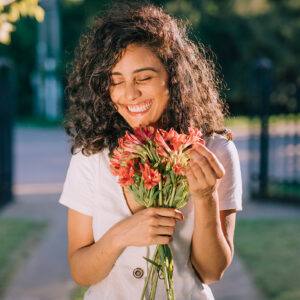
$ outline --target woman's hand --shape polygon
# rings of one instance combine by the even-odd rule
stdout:
[[[149,208],[143,209],[136,213],[132,216],[116,224],[113,229],[122,247],[133,246],[145,246],[157,244],[168,244],[172,239],[172,237],[176,223],[176,219],[183,221],[184,217],[180,211],[173,208],[164,208],[153,207]]]
[[[189,186],[189,191],[193,198],[194,199],[206,199],[211,197],[216,188],[219,179],[225,175],[225,170],[223,166],[216,157],[208,148],[201,144],[197,144],[192,147],[188,152],[191,158],[188,164],[187,169],[186,175]]]

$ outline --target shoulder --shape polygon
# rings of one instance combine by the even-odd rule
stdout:
[[[87,155],[82,152],[81,149],[76,151],[74,154],[72,154],[71,160],[83,164],[87,164],[94,165],[98,160],[99,162],[100,157],[106,154],[107,150],[106,147],[105,149],[99,152],[93,154]]]
[[[79,172],[83,174],[95,173],[100,166],[100,158],[106,154],[106,149],[103,150],[94,154],[89,155],[85,155],[81,150],[77,150],[72,156],[70,162],[69,168],[69,172],[73,173],[77,173]]]
[[[229,156],[233,157],[238,155],[236,146],[233,140],[228,140],[225,136],[215,133],[211,136],[202,138],[205,140],[205,146],[215,154],[222,157],[226,156],[228,157]]]
[[[242,210],[242,181],[240,163],[238,152],[234,142],[219,134],[214,134],[214,135],[205,139],[206,145],[207,148],[212,151],[223,166],[225,170],[225,176],[220,180],[219,184],[218,191],[220,202],[220,210],[236,209],[237,211]]]

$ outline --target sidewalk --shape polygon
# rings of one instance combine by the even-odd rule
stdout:
[[[251,281],[244,266],[236,253],[235,252],[234,258],[231,264],[225,272],[221,281],[214,283],[210,286],[216,299],[217,300],[263,300],[264,298]],[[296,205],[265,202],[244,201],[243,206],[243,210],[237,213],[237,220],[242,219],[267,218],[300,218],[300,206],[294,206]]]
[[[18,274],[14,277],[10,287],[6,290],[3,300],[70,300],[70,294],[71,290],[75,285],[70,277],[67,259],[67,210],[57,202],[59,195],[55,194],[51,195],[33,195],[19,196],[12,205],[5,207],[0,216],[27,218],[39,221],[49,221],[50,224],[45,233],[45,235],[36,248],[31,251],[29,257],[21,267]]]
[[[39,243],[29,254],[28,258],[19,267],[19,271],[12,280],[11,284],[7,289],[3,299],[8,300],[70,300],[70,290],[75,286],[70,276],[67,258],[67,209],[58,203],[59,198],[68,167],[70,156],[66,135],[62,129],[48,128],[15,128],[14,133],[14,188],[15,202],[0,211],[1,216],[26,218],[39,221],[48,221],[49,225],[43,238]]]
[[[19,270],[6,292],[4,300],[70,300],[70,291],[75,285],[70,277],[67,259],[67,209],[58,203],[59,193],[62,187],[62,181],[65,177],[67,166],[69,162],[69,156],[66,145],[66,138],[61,130],[50,129],[46,135],[45,130],[28,128],[17,131],[15,145],[16,160],[19,164],[16,169],[17,178],[15,182],[17,187],[14,191],[17,195],[14,203],[0,211],[0,215],[47,221],[51,223],[44,237]],[[236,253],[234,259],[221,280],[211,285],[216,300],[263,300],[260,294],[252,283]],[[244,201],[243,206],[243,211],[237,213],[237,218],[276,217],[295,217],[300,216],[300,207],[263,203],[251,203]],[[241,158],[241,164],[242,172],[246,172],[245,159]],[[35,188],[30,191],[30,186]],[[29,170],[35,170],[29,174]],[[41,175],[40,169],[44,170]]]

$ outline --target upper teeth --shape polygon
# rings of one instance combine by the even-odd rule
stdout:
[[[133,107],[127,106],[129,110],[129,111],[134,112],[142,112],[146,110],[150,107],[151,103],[149,103],[149,104],[137,107],[135,106]]]

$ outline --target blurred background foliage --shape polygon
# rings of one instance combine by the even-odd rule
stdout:
[[[296,92],[296,84],[300,82],[300,16],[300,0],[194,0],[186,1],[178,0],[164,1],[152,0],[152,3],[163,6],[168,12],[189,22],[192,27],[190,37],[201,42],[215,53],[218,66],[226,84],[225,95],[231,111],[233,115],[246,115],[251,65],[254,59],[261,57],[269,57],[273,63],[273,80],[275,87],[271,95],[271,101],[278,104],[272,113],[287,112],[293,109],[293,98]],[[17,116],[33,116],[33,91],[30,78],[35,66],[36,44],[36,31],[37,23],[33,18],[25,17],[15,22],[15,31],[11,33],[11,41],[9,45],[0,44],[0,56],[6,56],[12,58],[17,66]],[[65,84],[65,71],[67,63],[72,59],[74,49],[78,42],[80,34],[87,30],[87,26],[92,25],[94,15],[101,16],[101,10],[107,6],[111,1],[107,0],[61,0],[62,40],[63,51],[60,69],[61,75]]]
[[[34,17],[37,21],[42,22],[44,18],[44,9],[38,5],[38,0],[0,0],[0,43],[6,44],[6,45],[10,44],[11,40],[10,33],[16,29],[13,23],[19,20],[22,15],[22,17],[27,16]]]

